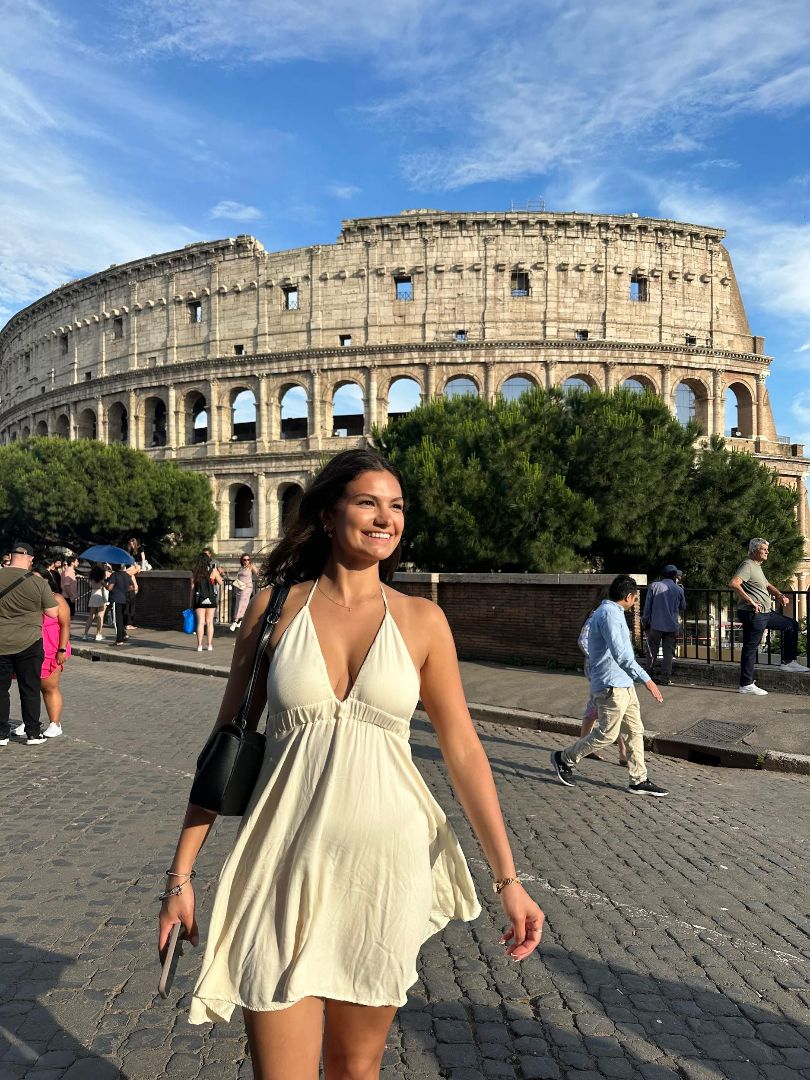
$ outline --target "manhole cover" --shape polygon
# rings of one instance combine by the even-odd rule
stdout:
[[[755,729],[752,725],[704,719],[677,733],[696,741],[715,743],[735,743],[752,734]]]

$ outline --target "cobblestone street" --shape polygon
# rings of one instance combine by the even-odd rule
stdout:
[[[557,735],[480,725],[510,828],[518,869],[547,914],[547,929],[539,953],[521,966],[504,960],[498,941],[502,921],[476,841],[455,803],[430,727],[417,717],[413,726],[413,754],[432,791],[454,822],[478,885],[485,911],[473,926],[454,923],[426,945],[420,958],[420,978],[392,1031],[382,1073],[389,1080],[480,1080],[484,1078],[586,1080],[603,1078],[810,1080],[810,943],[807,936],[809,780],[798,776],[714,769],[672,759],[650,758],[650,775],[673,791],[668,800],[639,799],[625,793],[626,776],[614,762],[583,762],[577,789],[563,788],[549,771],[549,752],[567,741]],[[189,1027],[185,1010],[203,950],[186,951],[169,1001],[157,998],[156,901],[181,821],[196,755],[212,723],[224,685],[222,679],[72,659],[65,674],[65,737],[31,748],[14,741],[0,751],[0,790],[5,811],[0,853],[0,1080],[153,1080],[158,1077],[221,1080],[251,1076],[240,1019],[228,1025]],[[236,829],[234,821],[222,821],[197,861],[201,930],[205,932],[216,876]]]

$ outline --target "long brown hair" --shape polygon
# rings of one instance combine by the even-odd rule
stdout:
[[[212,558],[205,552],[201,552],[198,556],[193,567],[192,576],[194,584],[198,583],[209,578],[212,570]]]
[[[261,569],[259,583],[262,587],[284,581],[291,583],[317,578],[322,572],[330,553],[330,540],[324,530],[321,516],[324,511],[332,510],[343,495],[348,484],[364,472],[390,472],[402,486],[402,477],[397,468],[376,452],[368,449],[346,450],[332,458],[311,481],[301,499],[297,510],[288,525],[284,537],[268,556]],[[379,572],[382,582],[390,581],[401,558],[401,540],[393,553],[379,564]]]

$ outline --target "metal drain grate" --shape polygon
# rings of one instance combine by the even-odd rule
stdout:
[[[755,728],[751,725],[731,722],[726,722],[709,719],[704,719],[677,733],[694,741],[713,743],[734,743],[740,741],[754,732]]]

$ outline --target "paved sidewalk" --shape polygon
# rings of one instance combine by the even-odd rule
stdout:
[[[496,941],[504,922],[476,841],[462,816],[429,726],[417,717],[412,734],[413,759],[457,829],[485,909],[475,924],[453,923],[426,944],[418,963],[419,978],[391,1031],[382,1080],[781,1080],[810,1080],[810,953],[806,916],[810,877],[807,849],[809,780],[805,777],[711,768],[653,754],[650,774],[672,790],[669,799],[647,801],[625,793],[625,773],[612,763],[585,762],[576,789],[562,788],[550,774],[549,752],[566,741],[554,733],[480,724],[520,871],[549,920],[540,953],[520,966],[507,961]],[[5,815],[0,837],[0,1080],[248,1080],[242,1024],[190,1027],[186,1020],[189,992],[201,962],[200,951],[188,951],[168,1002],[156,998],[155,901],[177,836],[196,755],[210,727],[223,685],[221,679],[73,658],[65,672],[65,736],[31,749],[14,740],[0,751],[0,797]],[[197,863],[201,930],[205,935],[218,871],[235,835],[236,821],[220,821]]]
[[[657,705],[642,687],[638,688],[649,748],[656,745],[661,752],[683,756],[707,754],[735,767],[761,767],[810,773],[810,696],[773,691],[766,697],[740,696],[734,687],[713,687],[698,683],[691,685],[680,675],[674,685],[662,688],[665,704]],[[461,672],[472,713],[479,719],[571,734],[576,734],[588,692],[583,675],[569,672],[552,672],[480,662],[461,662]],[[79,655],[132,663],[154,664],[174,670],[227,676],[235,638],[222,626],[215,637],[213,652],[197,653],[195,637],[181,632],[136,630],[125,647],[115,648],[110,630],[104,643],[84,642],[75,633],[72,642]],[[748,724],[755,731],[740,744],[722,744],[710,738],[705,743],[677,734],[703,720]],[[810,675],[805,677],[810,690]]]

